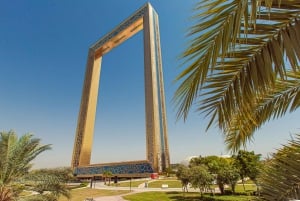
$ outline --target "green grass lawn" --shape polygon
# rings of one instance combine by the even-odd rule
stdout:
[[[20,195],[20,197],[27,196],[31,195],[33,193],[29,191],[22,191]]]
[[[205,195],[201,200],[199,192],[193,193],[187,193],[183,194],[182,192],[145,192],[129,195],[124,196],[124,198],[130,201],[191,201],[250,201],[255,199],[255,197],[249,196],[233,196],[229,195],[223,196],[217,195],[213,197],[209,195]],[[130,191],[112,190],[104,190],[86,188],[76,189],[71,191],[72,196],[71,201],[82,201],[88,197],[94,197],[94,198],[98,197],[114,195],[118,195],[127,193]],[[144,183],[148,181],[149,188],[161,188],[162,184],[168,184],[168,188],[181,188],[181,182],[178,180],[154,180],[150,183],[149,180],[141,180],[139,181],[132,181],[131,183],[132,187],[136,187],[140,184]],[[245,185],[247,192],[255,191],[256,189],[255,185],[251,185],[247,184],[249,185]],[[122,182],[117,184],[119,186],[126,187],[130,187],[130,182]],[[236,186],[236,192],[244,192],[243,186],[240,184]],[[61,197],[58,201],[67,201],[67,198]],[[111,185],[115,185],[112,182]],[[216,185],[212,187],[217,187]]]
[[[111,182],[111,186],[124,187],[130,187],[130,181],[125,181],[127,182],[120,182],[116,184],[112,183]],[[147,181],[149,180],[140,180],[138,181],[131,181],[131,187],[137,187],[141,184],[146,182]]]
[[[204,195],[203,199],[200,198],[200,194],[198,193],[187,193],[183,194],[182,192],[142,192],[144,193],[140,193],[128,195],[124,196],[123,198],[130,201],[181,201],[230,201],[248,201],[255,200],[255,197],[249,196],[229,196],[231,195],[222,196],[218,195],[213,197],[209,195]]]
[[[164,179],[161,179],[157,180],[148,180],[132,181],[131,184],[132,187],[137,187],[141,184],[143,184],[146,182],[148,182],[148,187],[151,188],[161,188],[162,184],[167,184],[169,188],[180,188],[182,187],[181,182],[180,180],[175,180],[177,179],[172,180]],[[256,187],[254,183],[250,181],[249,180],[245,186],[246,192],[249,192],[256,191]],[[130,186],[130,182],[128,181],[126,182],[119,182],[117,185],[113,183],[111,183],[111,186],[125,187],[129,187]],[[236,192],[245,192],[242,184],[238,184],[237,186],[236,184]],[[216,185],[212,185],[211,188],[218,188],[218,186]],[[229,190],[230,190],[230,188],[226,188]]]
[[[145,185],[145,182],[148,182],[148,187],[151,188],[161,188],[162,184],[168,184],[168,187],[171,188],[182,188],[181,183],[180,181],[175,179],[173,180],[160,179],[158,180],[148,180],[132,181],[131,184],[132,187],[137,187],[141,184]],[[129,187],[130,186],[130,182],[128,181],[126,182],[120,182],[117,184],[111,183],[111,186],[125,187]]]
[[[252,192],[257,190],[257,188],[255,184],[249,184],[245,185],[245,191],[244,191],[243,185],[242,184],[238,184],[237,186],[236,184],[235,191],[238,192],[243,192],[247,191],[245,192]]]
[[[80,188],[82,189],[77,189],[71,190],[71,200],[74,201],[81,201],[85,200],[85,198],[89,197],[93,197],[93,198],[97,197],[106,196],[117,195],[124,194],[130,192],[128,189],[128,191],[120,190],[105,190],[86,188]],[[68,201],[68,199],[64,197],[60,197],[58,201]]]
[[[161,188],[162,184],[167,184],[169,188],[181,188],[182,186],[180,181],[178,180],[155,180],[157,181],[150,182],[148,186],[150,188]]]

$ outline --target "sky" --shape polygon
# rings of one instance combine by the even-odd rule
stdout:
[[[34,168],[70,166],[83,84],[88,50],[90,46],[146,3],[146,1],[138,0],[123,1],[119,0],[85,0],[31,0],[27,1],[15,0],[0,0],[0,131],[8,131],[12,129],[20,136],[26,133],[32,133],[35,137],[40,138],[42,144],[51,144],[53,149],[43,153],[34,160]],[[92,156],[92,163],[99,163],[138,160],[142,160],[146,158],[143,61],[143,32],[139,33],[111,51],[103,57]],[[219,130],[215,128],[205,131],[208,120],[200,114],[192,110],[186,122],[176,119],[176,109],[172,101],[173,95],[179,85],[173,81],[181,70],[179,56],[187,45],[187,30],[192,23],[191,18],[196,1],[168,0],[149,0],[159,16],[162,55],[167,111],[169,144],[171,163],[177,163],[189,156],[229,154],[223,142],[223,137]],[[267,156],[289,140],[293,133],[299,132],[299,124],[300,110],[279,119],[270,121],[254,134],[254,139],[248,146],[248,150]]]

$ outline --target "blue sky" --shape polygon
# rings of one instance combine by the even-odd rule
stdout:
[[[0,131],[15,130],[19,135],[29,132],[42,139],[43,144],[52,144],[52,150],[44,153],[35,160],[35,167],[53,167],[70,165],[86,63],[88,48],[102,36],[110,31],[146,2],[139,0],[122,1],[118,0],[91,0],[87,1],[71,0],[43,0],[20,1],[0,0]],[[143,56],[143,36],[142,31],[103,57],[92,160],[92,163],[145,159],[145,138]],[[179,162],[188,156],[195,155],[217,155],[227,153],[223,141],[222,135],[216,128],[205,132],[207,121],[204,117],[196,113],[191,113],[186,123],[181,120],[176,122],[176,111],[172,102],[172,98],[177,86],[173,81],[180,71],[178,57],[187,43],[186,32],[191,23],[190,19],[195,0],[186,1],[178,0],[152,0],[151,3],[159,15],[165,86],[171,162]],[[268,123],[257,132],[253,142],[249,144],[249,149],[266,156],[288,140],[291,133],[299,132],[299,124],[300,110],[284,118]]]

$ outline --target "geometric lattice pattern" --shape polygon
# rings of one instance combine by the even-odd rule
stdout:
[[[170,163],[168,141],[166,112],[164,88],[163,77],[158,15],[149,2],[147,3],[110,32],[101,38],[94,44],[89,49],[84,83],[76,132],[71,167],[79,174],[89,175],[100,174],[107,169],[114,174],[138,174],[156,172],[163,172],[169,167]],[[90,164],[93,140],[98,94],[102,60],[104,55],[137,33],[143,29],[144,45],[144,81],[145,97],[146,159],[143,163],[134,161],[125,163],[116,163],[108,165],[103,164],[95,165]],[[127,75],[129,80],[131,75]]]
[[[96,165],[85,167],[78,167],[74,169],[74,174],[75,174],[79,177],[88,177],[91,175],[95,176],[100,175],[102,175],[105,171],[109,171],[115,176],[126,177],[124,176],[130,175],[130,177],[134,176],[141,177],[142,175],[147,177],[152,173],[154,172],[150,163],[146,161],[139,161],[135,162],[114,164],[104,164]]]

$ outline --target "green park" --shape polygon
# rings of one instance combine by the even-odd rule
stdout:
[[[258,141],[256,136],[271,123],[299,112],[300,98],[300,0],[196,0],[192,3],[183,1],[148,1],[142,6],[140,1],[57,1],[18,1],[14,4],[5,0],[0,2],[0,20],[3,24],[3,37],[0,30],[0,91],[2,95],[0,105],[0,201],[200,201],[287,201],[300,200],[300,144],[299,117],[292,118],[274,128],[270,128],[270,134]],[[135,120],[133,127],[142,127],[146,150],[143,154],[133,148],[141,138],[128,135],[133,133],[127,125],[130,118]],[[106,96],[98,96],[99,87],[110,79],[109,92],[117,96],[108,101],[115,112],[108,112],[100,103]],[[144,66],[141,78],[135,81],[133,66],[122,63],[118,58],[122,54],[134,61],[140,59]],[[116,83],[123,78],[136,83],[145,82],[140,90],[144,99],[137,98],[125,89],[126,82]],[[113,119],[113,128],[100,127],[97,123],[96,112],[97,105],[106,114],[98,119]],[[191,132],[202,126],[204,132],[218,133],[212,137],[208,134],[201,136],[201,145],[196,146],[198,155],[192,156],[195,152],[194,145],[200,142]],[[132,35],[136,35],[145,46],[122,46],[125,40],[133,42]],[[96,163],[98,155],[121,162]],[[263,148],[279,139],[278,147],[260,153]],[[104,31],[103,38],[97,37],[103,23],[111,32]],[[108,135],[94,140],[94,130]],[[113,131],[119,133],[112,143],[107,140]],[[135,108],[143,108],[143,116],[136,117]],[[191,156],[184,163],[181,152]],[[127,161],[126,152],[133,157],[134,161]],[[140,155],[146,155],[146,160],[136,160]],[[126,115],[122,116],[119,108],[125,108]],[[215,136],[219,136],[223,140],[220,146]],[[82,54],[88,49],[87,62]],[[88,48],[86,43],[90,44],[94,37],[96,42]],[[104,54],[112,60],[106,64]],[[96,150],[91,153],[92,147],[97,141]],[[55,156],[45,155],[53,150]],[[114,47],[115,55],[108,53]],[[74,142],[70,134],[76,133]],[[122,23],[123,16],[130,16]],[[112,78],[104,78],[111,72]],[[120,22],[117,27],[111,22]],[[86,69],[77,70],[77,65]],[[223,145],[228,154],[223,154]],[[299,129],[291,133],[289,129]],[[101,69],[104,76],[100,79]],[[196,121],[190,121],[196,115]],[[38,133],[45,131],[45,135]]]

